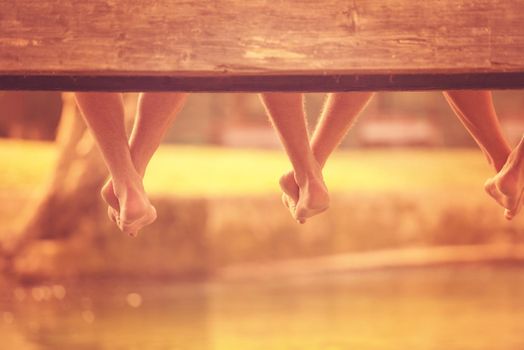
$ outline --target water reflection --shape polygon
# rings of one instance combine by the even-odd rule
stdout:
[[[426,349],[486,349],[491,348],[524,349],[524,324],[524,269],[504,265],[402,270],[330,276],[308,279],[251,283],[201,283],[181,284],[110,281],[93,281],[73,284],[24,287],[8,285],[0,291],[0,337],[3,349],[176,349],[193,350],[220,349],[397,349],[405,348]]]
[[[3,344],[11,345],[1,349],[153,349],[208,349],[207,307],[206,284],[178,285],[167,285],[156,283],[152,285],[134,282],[93,281],[67,286],[67,297],[50,299],[42,297],[42,290],[48,290],[48,286],[31,287],[22,293],[20,287],[10,289],[13,293],[3,293],[0,309],[13,315],[13,322],[0,324],[0,338]],[[6,288],[3,292],[10,290]]]

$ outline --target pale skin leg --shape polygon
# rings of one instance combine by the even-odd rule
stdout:
[[[282,142],[294,169],[294,180],[298,187],[299,199],[295,202],[296,206],[290,207],[293,217],[300,223],[305,222],[306,218],[317,214],[326,210],[329,205],[329,196],[323,180],[320,167],[315,159],[310,147],[303,103],[303,93],[276,93],[264,93],[260,95],[269,116],[273,123]]]
[[[452,90],[444,92],[444,96],[459,119],[474,139],[490,163],[497,172],[501,170],[506,161],[511,149],[502,132],[497,114],[494,107],[490,91],[482,90]]]
[[[158,148],[168,129],[181,109],[187,97],[187,93],[144,93],[139,96],[137,112],[132,132],[129,141],[131,158],[137,173],[142,180],[144,176],[148,165],[153,155]],[[105,185],[101,192],[103,198],[109,206],[108,211],[109,216],[114,220],[118,215],[120,209],[116,194],[114,190],[114,179],[110,179]]]
[[[156,218],[156,212],[146,196],[140,176],[135,169],[128,144],[124,121],[124,107],[121,94],[117,93],[76,93],[75,96],[79,107],[101,151],[114,183],[114,191],[120,210],[117,222],[120,229],[125,233],[132,235],[136,235],[139,229],[153,222]]]
[[[524,180],[522,173],[522,141],[512,153],[510,147],[503,134],[492,100],[491,91],[481,91],[445,91],[444,95],[455,113],[475,140],[495,170],[498,174],[485,183],[485,191],[505,208],[505,216],[509,219],[513,218],[521,208],[521,198],[524,187]]]
[[[347,93],[334,93],[328,94],[319,120],[314,131],[311,142],[311,146],[313,154],[320,167],[323,168],[332,152],[335,150],[354,123],[360,113],[366,106],[373,96],[373,92],[349,92]],[[280,184],[284,193],[283,198],[283,203],[291,209],[300,198],[299,189],[295,181],[293,170],[281,176]]]

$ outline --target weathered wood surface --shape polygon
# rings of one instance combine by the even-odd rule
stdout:
[[[320,91],[325,90],[372,90],[465,88],[507,88],[524,87],[524,0],[433,0],[423,1],[401,0],[213,0],[205,1],[169,0],[0,0],[0,89],[139,90],[235,91],[284,90]]]

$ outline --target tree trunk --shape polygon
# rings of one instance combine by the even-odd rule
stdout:
[[[46,185],[46,189],[38,201],[33,204],[25,214],[27,218],[22,229],[12,235],[2,242],[3,250],[9,255],[14,255],[22,248],[33,240],[42,239],[62,239],[68,237],[88,219],[95,222],[95,230],[97,224],[93,219],[103,202],[98,194],[108,174],[101,155],[92,137],[79,113],[72,93],[62,94],[63,105],[62,114],[56,140],[58,156],[52,177]],[[136,108],[136,95],[125,95],[127,121],[132,121]]]

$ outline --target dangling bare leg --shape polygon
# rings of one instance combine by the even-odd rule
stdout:
[[[297,185],[298,199],[290,210],[297,221],[303,223],[309,217],[324,211],[329,207],[329,196],[321,174],[321,168],[315,159],[310,147],[304,112],[303,97],[302,93],[263,93],[261,98],[285,148],[294,170],[294,180]]]
[[[187,93],[144,93],[140,95],[138,103],[137,114],[131,135],[129,140],[131,157],[135,168],[140,178],[144,177],[148,165],[153,155],[158,148],[167,130],[174,120],[176,116],[181,109],[187,97]],[[104,186],[101,192],[102,197],[108,203],[108,215],[113,220],[117,219],[120,208],[119,203],[114,188],[114,182],[111,178]]]
[[[124,122],[124,108],[121,94],[115,93],[76,93],[75,96],[79,107],[102,153],[114,182],[114,190],[120,210],[117,222],[120,229],[127,234],[136,235],[138,230],[154,221],[156,217],[156,211],[149,201],[145,193],[140,175],[136,171],[131,156],[127,141]]]
[[[329,157],[350,129],[359,114],[366,106],[373,96],[373,92],[349,92],[347,93],[334,93],[328,94],[320,117],[315,128],[311,142],[311,147],[315,158],[322,169]],[[300,197],[297,185],[295,181],[293,172],[292,171],[283,175],[280,180],[280,184],[284,193],[282,198],[285,205],[289,207],[293,207]]]
[[[457,90],[455,91],[445,91],[444,96],[457,116],[472,136],[485,155],[489,162],[497,172],[501,170],[506,161],[511,149],[503,134],[498,117],[495,110],[492,99],[491,92],[484,90]]]
[[[445,91],[444,95],[455,113],[475,140],[495,170],[498,174],[485,183],[485,191],[505,208],[505,215],[509,220],[520,210],[522,193],[524,188],[524,181],[521,176],[522,161],[519,160],[521,152],[518,147],[510,155],[511,149],[503,134],[493,103],[490,91]]]

